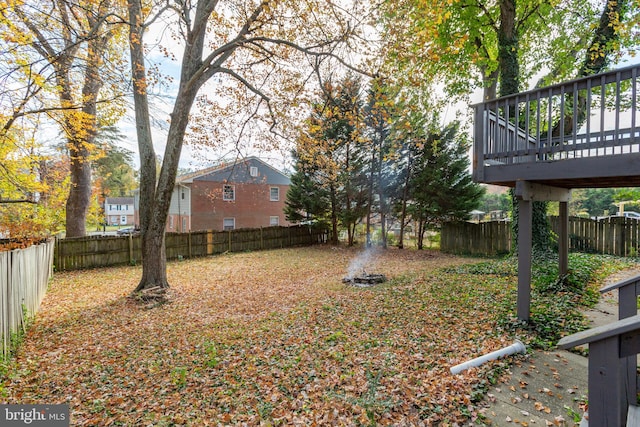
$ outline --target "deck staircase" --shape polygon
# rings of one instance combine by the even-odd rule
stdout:
[[[559,341],[558,348],[569,349],[587,343],[589,348],[588,389],[589,411],[588,420],[584,418],[581,427],[591,426],[608,427],[640,426],[640,407],[638,407],[637,396],[639,390],[637,370],[637,355],[640,351],[640,317],[637,313],[637,298],[640,293],[640,275],[601,288],[601,294],[618,289],[619,309],[618,314],[619,320],[610,324],[594,328],[565,337]]]

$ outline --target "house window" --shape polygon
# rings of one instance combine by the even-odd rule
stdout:
[[[277,216],[270,216],[270,226],[278,226],[279,224],[279,217]]]
[[[174,228],[174,218],[171,214],[169,217],[169,228],[172,229]]]
[[[228,230],[234,230],[235,228],[235,218],[231,217],[233,218],[224,218],[223,221],[223,230],[227,231]]]
[[[180,231],[184,232],[187,228],[187,218],[182,218],[182,230]]]
[[[279,188],[277,187],[271,187],[270,190],[270,200],[273,201],[279,201]]]
[[[251,166],[250,169],[250,176],[253,177],[257,177],[258,175],[258,168],[254,166]]]
[[[184,200],[185,198],[185,194],[184,190],[182,190],[181,195],[181,199]]]
[[[224,185],[223,188],[223,200],[227,201],[231,201],[235,200],[235,190],[234,186],[230,185]]]

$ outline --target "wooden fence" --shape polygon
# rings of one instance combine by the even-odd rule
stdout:
[[[598,220],[575,217],[569,217],[569,249],[575,251],[596,253],[627,257],[640,255],[640,221],[631,218],[621,217],[614,217]],[[450,253],[488,256],[492,256],[510,252],[511,248],[511,224],[502,222],[486,222],[480,223],[461,222],[444,224],[441,233],[441,251]],[[554,233],[559,233],[559,217],[550,215],[549,220]]]
[[[611,217],[597,221],[587,218],[569,217],[569,233],[570,249],[583,252],[589,252],[614,255],[625,257],[639,255],[640,239],[640,221],[632,218],[622,217]],[[552,230],[557,233],[559,229],[559,217],[550,217]]]
[[[27,318],[34,315],[37,311],[46,292],[49,280],[53,271],[54,238],[46,242],[23,249],[18,249],[10,251],[0,252],[0,338],[2,342],[1,354],[3,361],[8,356],[10,349],[12,336],[22,328],[24,330]]]
[[[440,241],[440,248],[442,252],[471,255],[486,256],[491,256],[509,253],[511,249],[511,224],[503,221],[494,221],[475,223],[465,222],[445,223],[442,227]]]
[[[327,230],[310,228],[306,226],[294,226],[292,227],[274,227],[254,229],[241,229],[217,232],[209,230],[185,233],[167,233],[165,239],[167,259],[178,259],[204,256],[228,252],[237,252],[281,248],[327,242]],[[129,235],[127,236],[94,236],[78,238],[58,239],[56,243],[54,263],[56,271],[71,270],[140,263],[142,257],[140,235]]]

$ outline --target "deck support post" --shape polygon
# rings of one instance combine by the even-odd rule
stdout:
[[[532,201],[519,198],[518,203],[518,283],[517,306],[517,316],[519,320],[525,321],[529,322],[530,312],[531,274],[532,244]]]
[[[518,221],[518,281],[517,314],[518,319],[528,322],[530,315],[531,274],[532,253],[532,211],[533,201],[560,201],[560,216],[561,220],[559,242],[559,272],[561,277],[567,273],[568,269],[568,202],[571,197],[571,189],[555,187],[524,181],[517,181],[515,188],[515,194],[518,201],[519,216]]]
[[[569,226],[568,203],[565,201],[559,201],[559,217],[560,225],[559,223],[558,245],[559,265],[558,263],[560,277],[565,277],[568,273],[568,257],[569,239],[568,230]]]

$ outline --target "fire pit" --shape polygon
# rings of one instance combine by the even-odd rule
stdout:
[[[371,274],[367,273],[363,270],[361,274],[351,277],[346,277],[342,279],[342,283],[349,284],[355,286],[362,287],[366,287],[385,282],[387,278],[382,274]]]

